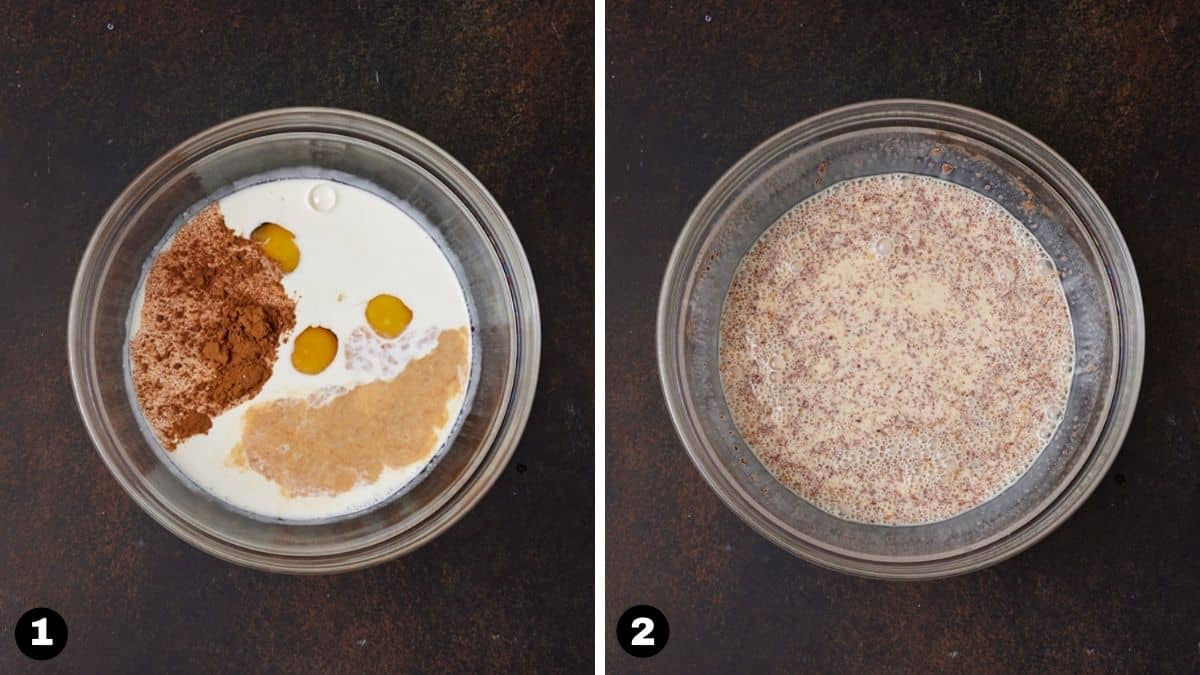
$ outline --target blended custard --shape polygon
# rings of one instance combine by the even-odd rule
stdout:
[[[134,303],[131,319],[131,373],[139,403],[172,463],[199,487],[238,508],[275,519],[321,519],[355,512],[384,500],[417,478],[447,441],[466,399],[472,354],[470,318],[463,290],[448,259],[430,235],[403,210],[366,189],[326,180],[280,178],[238,190],[209,206],[180,229],[151,262]],[[233,387],[233,396],[212,400],[225,383]],[[226,306],[222,311],[204,312],[205,304]],[[237,251],[222,260],[225,248]]]
[[[734,423],[754,454],[779,482],[822,510],[849,520],[882,525],[910,525],[944,520],[984,503],[1017,480],[1044,449],[1063,417],[1073,372],[1074,343],[1067,303],[1055,264],[1030,232],[996,201],[947,181],[907,174],[887,174],[837,183],[793,208],[765,231],[738,266],[725,302],[720,327],[719,371]]]

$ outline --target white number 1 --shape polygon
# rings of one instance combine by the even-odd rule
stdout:
[[[631,641],[631,645],[636,646],[654,646],[655,640],[648,635],[654,630],[654,624],[651,619],[644,617],[637,617],[632,622],[632,627],[636,629],[641,627],[641,631],[634,636]]]
[[[40,619],[32,622],[32,624],[37,630],[38,635],[30,642],[34,646],[49,646],[53,645],[53,640],[47,637],[48,618],[44,617]]]

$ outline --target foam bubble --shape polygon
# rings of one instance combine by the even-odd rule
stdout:
[[[331,211],[336,207],[338,199],[337,189],[327,182],[322,182],[312,187],[305,198],[309,206],[314,210],[320,212],[327,212]]]

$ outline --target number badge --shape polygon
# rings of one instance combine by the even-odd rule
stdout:
[[[625,651],[635,657],[644,658],[656,655],[666,646],[670,633],[668,620],[662,612],[653,606],[645,605],[637,605],[627,610],[621,615],[616,628],[616,635],[618,642]]]
[[[14,636],[19,650],[29,658],[37,660],[46,660],[54,658],[66,647],[68,632],[65,620],[56,611],[46,608],[35,608],[24,613],[18,621],[14,631]]]

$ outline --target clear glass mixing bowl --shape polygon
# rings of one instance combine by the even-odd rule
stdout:
[[[119,195],[102,219],[80,263],[70,305],[68,345],[72,383],[84,421],[100,455],[120,484],[147,513],[183,540],[210,554],[250,567],[292,573],[330,573],[369,566],[414,550],[452,525],[485,494],[510,459],[528,417],[536,383],[540,345],[540,323],[534,285],[524,252],[507,218],[493,198],[465,168],[429,141],[388,121],[353,112],[318,108],[292,108],[261,112],[226,122],[192,137],[158,159]],[[455,436],[436,464],[413,487],[371,509],[324,522],[302,523],[261,519],[233,509],[195,487],[169,467],[161,449],[140,423],[124,366],[129,308],[147,258],[184,212],[268,172],[308,176],[348,175],[364,180],[435,231],[464,286],[474,325],[474,391]]]
[[[1027,548],[1064,521],[1096,487],[1115,457],[1128,428],[1136,402],[1144,358],[1144,321],[1140,292],[1132,260],[1112,216],[1085,180],[1055,152],[1027,133],[995,117],[961,106],[921,100],[888,100],[851,105],[810,118],[772,137],[735,164],[705,195],[685,225],[670,259],[660,299],[657,334],[660,374],[670,415],[693,462],[728,507],[772,542],[801,557],[828,568],[869,577],[914,579],[947,576],[983,568]],[[967,512],[937,523],[896,527],[854,523],[821,511],[778,483],[749,450],[731,420],[717,370],[718,328],[724,300],[737,264],[763,231],[790,208],[834,182],[893,171],[927,175],[957,183],[998,201],[1028,227],[1060,268],[1076,339],[1076,363],[1065,420],[1032,467],[1005,492]]]

